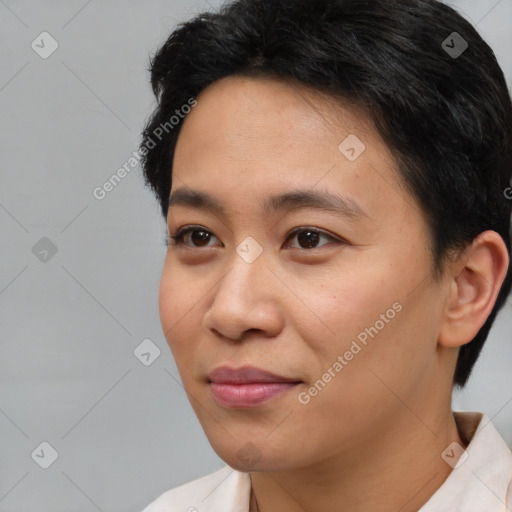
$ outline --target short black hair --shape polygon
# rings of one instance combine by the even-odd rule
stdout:
[[[394,156],[399,177],[420,206],[428,223],[434,275],[439,278],[449,255],[466,247],[481,231],[494,230],[502,237],[511,256],[510,229],[512,202],[509,195],[512,170],[512,105],[505,78],[492,50],[470,23],[448,5],[436,0],[236,0],[224,4],[215,12],[204,12],[177,26],[163,45],[150,59],[151,85],[158,103],[142,132],[141,161],[145,182],[156,194],[163,216],[167,218],[174,152],[181,125],[169,122],[170,118],[214,82],[228,76],[275,78],[307,86],[312,89],[364,107]],[[473,340],[460,348],[453,384],[460,387],[465,385],[498,312],[504,306],[512,284],[511,264],[491,314]]]

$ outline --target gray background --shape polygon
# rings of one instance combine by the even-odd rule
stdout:
[[[0,293],[1,348],[0,367],[0,512],[40,512],[139,511],[165,490],[224,466],[211,449],[182,389],[175,366],[162,333],[158,315],[158,284],[165,252],[165,225],[152,194],[144,187],[138,166],[103,200],[95,199],[92,192],[120,168],[137,148],[141,129],[155,104],[148,83],[148,58],[166,38],[176,23],[209,6],[201,0],[58,1],[0,1],[1,67],[0,71],[1,153],[0,224],[1,228]],[[467,390],[455,396],[453,408],[482,411],[492,417],[499,431],[512,447],[512,307],[510,298],[493,329]],[[512,0],[462,0],[454,4],[478,29],[494,50],[510,84],[512,80]],[[30,46],[43,30],[49,32],[59,45],[53,54],[44,60]],[[162,352],[159,357],[146,367],[133,352],[147,338]],[[58,458],[47,470],[38,466],[51,455],[37,447],[45,440],[58,452]],[[36,253],[49,247],[46,236],[57,249],[56,254]]]

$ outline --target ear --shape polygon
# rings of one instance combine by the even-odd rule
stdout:
[[[493,231],[485,231],[477,236],[470,245],[450,268],[447,299],[445,305],[443,325],[440,331],[438,343],[446,347],[458,347],[471,341],[476,335],[487,319],[493,308],[497,297],[507,273],[509,262],[507,247],[499,234]]]

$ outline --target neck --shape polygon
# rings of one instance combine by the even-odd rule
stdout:
[[[308,467],[279,472],[265,471],[251,473],[253,491],[259,512],[278,510],[285,512],[318,512],[331,509],[343,512],[417,512],[446,480],[452,469],[441,457],[441,453],[454,440],[466,448],[458,433],[450,407],[444,416],[422,414],[421,420],[407,408],[403,408],[399,415],[395,415],[387,424],[381,424],[372,439],[367,439],[348,450],[334,454],[329,458]]]

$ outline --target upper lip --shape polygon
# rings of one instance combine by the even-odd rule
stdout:
[[[255,383],[268,382],[292,382],[296,383],[301,381],[297,379],[280,376],[267,371],[254,367],[246,366],[236,369],[221,365],[208,374],[208,382],[231,384]]]

